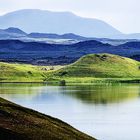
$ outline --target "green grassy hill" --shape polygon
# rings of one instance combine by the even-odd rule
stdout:
[[[140,77],[140,63],[134,60],[127,58],[115,55],[107,54],[89,54],[91,55],[87,55],[81,58],[76,62],[64,68],[63,68],[57,72],[56,73],[55,75],[61,76],[80,77],[87,77],[106,78],[117,78]]]
[[[25,81],[29,80],[30,81],[35,80],[39,81],[39,80],[43,79],[44,75],[40,68],[38,67],[33,66],[29,65],[14,64],[2,63],[1,61],[0,66],[0,74],[1,72],[0,79],[2,81]]]
[[[47,66],[37,66],[22,64],[14,64],[4,63],[0,62],[0,82],[41,82],[45,81],[58,82],[64,80],[68,83],[91,83],[97,81],[107,81],[109,78],[109,81],[115,80],[120,81],[140,81],[140,62],[127,58],[115,55],[109,54],[91,54],[85,56],[81,58],[73,64],[65,66],[54,66],[53,69],[51,67]]]
[[[68,83],[73,84],[84,84],[89,83],[87,84],[98,83],[106,83],[119,82],[132,83],[140,82],[140,62],[134,60],[129,58],[123,57],[117,55],[107,54],[92,54],[84,56],[74,63],[70,65],[64,67],[56,71],[51,72],[47,77],[47,80],[50,81],[58,81],[64,83],[63,81],[68,84]]]
[[[54,67],[50,66],[38,66],[23,64],[16,64],[6,63],[0,62],[0,82],[43,82],[45,78],[46,80],[47,73],[49,73],[51,71],[59,69],[59,67],[61,68],[61,66],[55,66]]]
[[[0,139],[3,140],[47,140],[45,139],[52,140],[95,140],[95,139],[75,129],[69,125],[57,119],[40,113],[17,105],[1,98],[0,99]]]

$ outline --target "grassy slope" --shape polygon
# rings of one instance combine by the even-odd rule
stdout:
[[[48,66],[36,66],[24,64],[12,64],[0,62],[0,82],[43,82],[46,77],[47,73],[51,71],[51,65],[50,67]],[[61,66],[54,66],[53,68],[56,70],[60,67],[61,69]]]
[[[69,125],[57,119],[37,112],[23,107],[19,106],[1,98],[0,99],[0,139],[9,140],[13,140],[11,139],[18,140],[29,140],[27,139],[34,140],[45,140],[43,139],[56,140],[93,140],[95,139],[75,129]]]
[[[59,70],[52,74],[54,78],[59,79],[63,79],[69,82],[76,81],[81,82],[79,81],[87,82],[91,82],[97,80],[101,81],[104,80],[110,80],[110,81],[114,79],[117,80],[121,80],[126,79],[130,80],[135,79],[140,79],[140,63],[137,61],[127,58],[115,55],[107,54],[89,54],[91,55],[87,55],[81,58],[76,62],[70,65]]]
[[[83,57],[74,63],[65,67],[59,66],[54,67],[54,70],[44,70],[44,68],[50,69],[49,67],[45,66],[37,66],[21,64],[12,64],[4,63],[0,62],[0,74],[1,72],[0,78],[0,82],[40,82],[47,81],[58,82],[64,80],[68,83],[84,83],[105,82],[124,81],[128,82],[133,81],[135,82],[140,81],[140,62],[127,58],[109,54],[91,54]]]

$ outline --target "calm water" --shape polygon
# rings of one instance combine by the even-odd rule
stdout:
[[[140,85],[126,85],[104,86],[99,85],[93,86],[68,86],[64,87],[56,86],[48,86],[40,84],[0,84],[0,96],[4,98],[12,101],[16,103],[39,111],[44,113],[58,118],[70,124],[76,128],[101,140],[140,140]]]

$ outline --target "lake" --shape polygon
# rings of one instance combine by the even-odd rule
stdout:
[[[44,84],[0,84],[0,96],[11,101],[26,107],[34,109],[38,111],[52,116],[60,119],[70,124],[76,128],[90,135],[95,137],[100,140],[140,140],[140,134],[139,132],[140,128],[140,85],[136,84],[108,85],[79,86],[48,86]]]

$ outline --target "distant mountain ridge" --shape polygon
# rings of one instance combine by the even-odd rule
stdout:
[[[71,33],[63,34],[59,35],[61,34],[45,33],[38,33],[33,32],[28,34],[20,29],[18,28],[12,27],[10,27],[6,29],[0,29],[0,40],[12,39],[14,40],[16,39],[27,42],[32,42],[36,41],[37,42],[41,42],[53,44],[73,44],[82,41],[91,40],[95,40],[104,43],[108,43],[112,45],[118,45],[123,44],[127,42],[136,42],[140,40],[136,39],[116,39],[102,38],[98,38],[86,37],[78,35]]]
[[[6,29],[0,29],[0,38],[6,39],[9,38],[19,38],[27,35],[25,32],[17,28],[11,27],[10,27]]]
[[[60,39],[75,40],[79,41],[84,40],[88,40],[88,38],[82,36],[76,35],[72,33],[64,34],[61,35],[48,33],[32,33],[28,34],[20,29],[18,28],[12,27],[10,27],[6,29],[0,29],[0,39],[16,39],[25,41],[24,40],[24,39],[30,41],[34,41],[36,39],[41,39],[39,40],[43,39],[41,40],[46,39]]]
[[[88,38],[81,36],[71,33],[63,34],[62,35],[47,33],[31,33],[27,35],[29,36],[27,37],[36,38],[45,38],[58,39],[71,39],[84,40],[88,39]]]
[[[16,11],[0,16],[0,27],[1,29],[5,29],[11,27],[19,28],[20,29],[28,33],[41,33],[56,34],[61,34],[59,35],[66,34],[75,34],[89,38],[89,37],[96,38],[101,38],[120,39],[140,39],[140,33],[124,34],[113,27],[107,23],[101,20],[89,18],[86,18],[78,16],[70,12],[54,12],[45,10],[33,9],[23,9],[25,10],[20,10]]]
[[[69,64],[75,61],[82,56],[87,54],[104,53],[116,54],[117,55],[124,56],[135,59],[140,61],[140,42],[128,42],[124,44],[116,46],[111,45],[107,43],[102,43],[98,41],[92,40],[80,42],[73,44],[66,45],[58,44],[52,44],[36,42],[25,42],[18,40],[0,40],[0,61],[11,62],[19,62],[36,64],[51,65]]]
[[[13,33],[26,35],[28,34],[23,31],[17,28],[11,27],[8,28],[3,31],[10,33]]]
[[[24,9],[26,10],[21,10],[9,13],[2,16],[0,16],[0,28],[16,27],[21,29],[29,33],[29,32],[54,33],[59,34],[72,33],[77,34],[81,36],[94,37],[107,37],[116,35],[121,34],[121,32],[117,30],[110,25],[106,23],[103,21],[97,19],[93,19],[80,17],[72,13],[68,12],[53,12],[44,10],[30,9]]]

